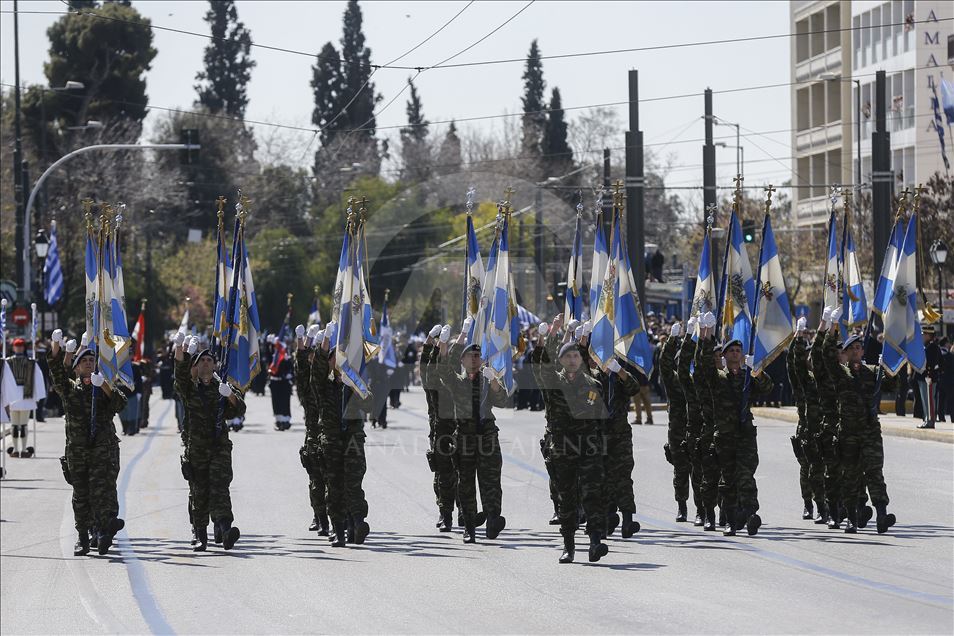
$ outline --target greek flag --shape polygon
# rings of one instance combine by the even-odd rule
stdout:
[[[843,242],[844,277],[842,306],[844,307],[843,322],[846,328],[850,329],[865,324],[868,318],[868,308],[854,241],[846,219]]]
[[[824,286],[823,302],[823,306],[833,308],[840,304],[839,295],[839,288],[841,287],[840,270],[840,263],[839,252],[837,242],[837,219],[835,211],[833,209],[830,215],[828,234],[828,248]]]
[[[347,251],[352,242],[348,237],[351,231],[351,221],[347,220],[345,227],[345,240],[343,240],[341,252],[339,256],[339,262],[333,294],[332,320],[339,323],[341,304],[343,300],[343,288],[345,281],[346,271],[349,265],[349,255]],[[349,220],[352,213],[351,207],[348,207],[348,214]]]
[[[356,242],[356,271],[360,286],[360,293],[362,312],[362,325],[364,336],[365,355],[367,362],[377,356],[380,348],[379,339],[375,323],[370,294],[366,282],[367,273],[363,270],[366,259],[364,225],[363,221],[358,224]]]
[[[99,249],[97,233],[90,227],[87,233],[85,252],[85,305],[86,333],[89,339],[89,347],[93,348],[93,337],[95,333],[95,319],[97,307],[97,295],[99,284]]]
[[[577,214],[576,224],[573,245],[569,260],[566,283],[564,319],[565,323],[569,323],[573,319],[578,320],[582,319],[584,303],[583,291],[582,240],[582,203],[579,208],[581,212]]]
[[[346,257],[343,270],[339,272],[342,285],[338,327],[335,336],[335,351],[337,366],[341,374],[342,382],[363,398],[367,398],[370,393],[369,388],[364,376],[366,358],[365,353],[363,314],[363,301],[361,297],[361,281],[359,277],[358,248],[356,244],[353,226],[349,225],[344,237],[342,250]]]
[[[513,320],[517,314],[512,285],[510,266],[508,229],[509,219],[504,215],[499,240],[499,245],[492,271],[494,275],[491,302],[488,308],[488,319],[481,348],[482,358],[486,360],[490,369],[508,394],[512,394],[515,387],[513,371],[512,346],[512,338]]]
[[[615,305],[614,340],[615,353],[620,359],[627,360],[645,375],[650,376],[653,364],[653,349],[648,338],[630,260],[621,233],[617,232],[614,237],[611,258],[618,273],[614,298]]]
[[[908,223],[904,239],[901,244],[897,261],[895,261],[889,274],[890,291],[883,317],[884,323],[884,345],[881,365],[890,376],[896,375],[905,363],[910,364],[913,370],[920,373],[924,371],[926,360],[920,322],[917,317],[916,273],[917,223],[917,216],[912,216]]]
[[[502,224],[502,215],[498,212],[497,223],[498,223],[488,257],[487,266],[484,275],[477,314],[474,323],[473,338],[469,343],[476,341],[481,344],[489,320],[494,288],[499,251],[500,235]]]
[[[594,241],[593,257],[589,290],[589,317],[595,321],[597,313],[597,308],[600,298],[609,255],[608,250],[608,245],[603,228],[603,216],[601,199],[598,200]]]
[[[110,253],[107,261],[111,283],[110,287],[112,294],[110,300],[112,323],[112,332],[114,352],[114,360],[116,365],[118,381],[131,390],[135,387],[132,369],[132,353],[125,302],[124,282],[121,252],[119,246],[119,225],[122,217],[118,215],[110,241]]]
[[[468,317],[473,318],[473,323],[467,336],[467,343],[471,344],[474,340],[474,335],[477,331],[477,319],[480,312],[486,272],[485,274],[474,227],[472,216],[467,214],[467,231],[465,249],[465,271],[461,321]]]
[[[316,296],[311,307],[309,312],[308,321],[309,325],[321,325],[321,316],[318,297]]]
[[[895,222],[885,254],[875,294],[872,311],[883,317],[891,300],[893,286],[892,271],[896,264],[904,237],[902,223],[900,216]]]
[[[691,316],[698,316],[714,310],[716,303],[716,296],[714,286],[714,278],[712,270],[711,241],[710,231],[707,227],[705,234],[699,263],[694,296],[692,300]]]
[[[233,276],[229,291],[228,313],[230,317],[226,341],[225,372],[227,379],[243,391],[247,390],[252,380],[260,371],[260,359],[259,336],[261,331],[260,320],[244,234],[244,221],[237,218],[238,227],[233,255],[233,266],[238,270],[233,272]]]
[[[527,326],[536,326],[541,322],[541,318],[524,307],[523,305],[517,304],[517,315],[514,321],[522,327]]]
[[[614,297],[618,291],[618,278],[617,273],[619,265],[617,258],[618,252],[616,248],[620,241],[620,213],[614,208],[611,238],[614,250],[612,260],[607,253],[607,259],[604,269],[604,275],[599,287],[600,296],[591,315],[592,329],[590,336],[590,354],[603,371],[608,363],[615,355],[616,320],[615,315],[617,304]],[[596,267],[597,251],[594,255],[594,268]]]
[[[393,333],[390,324],[388,312],[388,299],[386,294],[382,310],[382,315],[380,323],[380,341],[381,347],[378,356],[378,362],[391,369],[397,368],[397,364],[396,353],[393,344]]]
[[[729,339],[737,339],[744,343],[749,343],[751,339],[753,308],[756,290],[738,216],[733,210],[730,221],[728,246],[722,284],[723,293],[723,329],[725,337]]]
[[[784,351],[793,335],[792,312],[784,281],[780,259],[771,225],[770,217],[766,213],[763,227],[758,278],[758,289],[755,301],[755,320],[753,344],[751,350],[754,359],[753,363],[752,374],[758,376],[779,354]]]
[[[217,256],[214,305],[212,324],[212,339],[220,343],[226,334],[228,314],[228,300],[226,296],[232,279],[233,263],[225,243],[224,226],[220,219],[218,228],[217,249]],[[233,234],[233,253],[236,246],[238,223]]]
[[[56,223],[54,220],[51,224],[51,230],[47,256],[44,265],[44,279],[45,283],[44,296],[45,302],[51,307],[61,300],[64,292],[64,282],[61,264],[59,255],[56,228]]]

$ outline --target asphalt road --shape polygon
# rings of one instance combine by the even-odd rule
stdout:
[[[540,413],[504,413],[499,419],[504,456],[503,503],[508,527],[497,540],[464,546],[458,532],[443,535],[435,530],[436,508],[425,458],[427,422],[422,392],[404,393],[402,408],[391,412],[388,430],[368,430],[366,491],[370,505],[371,534],[365,546],[337,549],[306,529],[311,519],[305,473],[297,459],[303,433],[301,410],[295,404],[295,426],[286,433],[272,430],[269,399],[251,397],[247,428],[234,435],[232,500],[242,538],[230,554],[216,546],[201,554],[191,553],[186,505],[187,489],[179,470],[180,447],[171,403],[154,399],[152,425],[138,436],[123,439],[119,494],[126,526],[110,556],[74,558],[70,490],[58,470],[63,441],[61,420],[40,424],[37,458],[8,460],[9,477],[0,486],[0,623],[1,633],[394,633],[564,633],[568,632],[791,633],[954,633],[954,449],[950,444],[885,437],[886,479],[898,523],[889,535],[878,536],[871,526],[853,537],[802,521],[796,466],[788,440],[791,424],[758,419],[761,459],[758,476],[764,525],[758,536],[727,538],[675,521],[670,468],[664,459],[665,415],[657,413],[656,426],[635,427],[637,502],[642,531],[629,540],[610,538],[610,554],[597,564],[585,563],[585,535],[577,535],[582,563],[558,565],[561,537],[547,522],[551,513],[546,476],[537,444],[544,424]]]

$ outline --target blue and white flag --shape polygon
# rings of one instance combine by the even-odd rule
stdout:
[[[727,339],[737,339],[744,343],[749,343],[751,339],[753,309],[756,290],[750,263],[747,254],[738,215],[733,211],[730,221],[728,247],[725,270],[723,274],[723,287],[724,291],[722,316],[723,322],[723,331]]]
[[[904,238],[904,229],[902,220],[898,217],[895,222],[886,250],[871,309],[880,316],[883,316],[889,304],[893,291],[893,281],[894,271]]]
[[[252,380],[261,370],[259,335],[261,331],[260,321],[244,233],[244,222],[236,218],[236,223],[240,225],[237,234],[236,246],[233,252],[233,267],[238,269],[233,272],[233,284],[229,292],[230,323],[227,336],[227,379],[244,391],[247,390]]]
[[[577,215],[573,244],[568,266],[566,282],[564,320],[566,325],[572,320],[582,320],[583,311],[585,303],[583,293],[583,266],[582,259],[583,255],[582,240],[582,204]]]
[[[917,245],[917,219],[916,215],[909,220],[898,258],[890,273],[891,291],[883,317],[884,325],[884,344],[882,358],[882,366],[887,373],[892,376],[896,375],[905,363],[910,364],[913,370],[920,373],[924,371],[926,360],[920,322],[917,315],[916,253]]]
[[[711,237],[708,227],[705,232],[698,269],[697,277],[690,315],[696,316],[715,311],[717,300],[713,273],[711,249]]]
[[[91,349],[95,332],[95,317],[98,303],[97,299],[99,288],[99,244],[98,233],[89,227],[87,234],[84,263],[85,267],[85,305],[86,333],[88,337]]]
[[[508,233],[509,227],[509,217],[504,216],[499,238],[498,251],[495,257],[492,271],[494,275],[491,299],[487,314],[488,318],[481,346],[481,354],[496,378],[508,394],[512,394],[515,387],[513,371],[512,346],[512,335],[513,321],[517,314],[511,277]]]
[[[602,287],[605,276],[607,264],[609,257],[608,243],[603,228],[603,216],[601,199],[598,199],[598,203],[595,228],[593,256],[589,292],[589,315],[594,324],[598,306],[601,296]]]
[[[493,294],[499,250],[501,228],[503,219],[502,214],[498,213],[495,235],[488,255],[487,266],[484,275],[478,309],[475,320],[475,325],[473,331],[473,339],[468,342],[481,344],[490,316],[490,309],[493,299]]]
[[[771,225],[770,217],[766,213],[763,227],[757,293],[755,301],[755,318],[753,343],[750,351],[753,358],[752,374],[758,376],[781,353],[785,350],[793,334],[792,311],[784,280],[780,258]]]
[[[653,364],[653,349],[648,338],[630,260],[623,237],[618,231],[614,237],[611,255],[611,262],[618,273],[614,298],[614,346],[617,357],[630,363],[647,376],[651,375]]]
[[[349,256],[348,251],[349,247],[353,242],[353,237],[349,238],[351,231],[351,222],[352,211],[350,206],[348,212],[349,220],[346,221],[345,228],[345,238],[342,243],[342,249],[339,256],[339,261],[335,284],[333,291],[333,301],[331,321],[340,323],[339,318],[341,305],[343,298],[344,279],[349,265]]]
[[[383,304],[379,335],[380,339],[380,350],[378,354],[378,362],[391,369],[397,368],[398,364],[395,349],[393,345],[393,332],[390,326],[388,310],[388,297],[386,292]]]
[[[954,123],[954,83],[951,82],[944,78],[940,78],[939,82],[941,87],[941,96],[942,108],[946,118],[946,123],[950,124]]]
[[[117,383],[121,382],[119,365],[116,356],[117,341],[111,336],[114,328],[113,315],[113,259],[112,236],[104,229],[100,231],[99,250],[99,270],[97,274],[98,286],[94,319],[94,328],[90,341],[96,344],[94,350],[98,355],[97,368],[111,387],[117,388]]]
[[[868,319],[868,308],[854,241],[846,218],[843,243],[843,259],[844,267],[842,307],[844,311],[842,321],[847,330],[865,324]]]
[[[592,329],[589,341],[591,356],[601,369],[605,370],[608,363],[615,355],[616,330],[615,326],[616,320],[615,315],[617,304],[615,299],[618,288],[618,264],[616,246],[621,240],[620,233],[620,213],[614,208],[611,238],[614,249],[613,258],[609,258],[608,253],[603,278],[599,286],[600,295],[591,316]],[[595,250],[594,261],[598,258]]]
[[[363,315],[364,302],[361,296],[361,282],[359,275],[358,248],[353,226],[349,223],[343,241],[343,251],[346,255],[345,266],[340,277],[342,286],[339,319],[334,343],[337,367],[341,374],[341,381],[362,398],[367,398],[370,392],[365,376],[365,367],[366,363],[364,338],[365,334]]]
[[[228,291],[232,280],[233,266],[232,258],[225,243],[225,232],[223,223],[220,219],[218,226],[217,239],[217,256],[214,303],[211,333],[214,343],[220,343],[226,335],[228,319]],[[236,247],[236,236],[233,234],[233,254]],[[238,232],[238,223],[234,231]]]
[[[64,281],[59,254],[56,227],[56,222],[52,220],[48,250],[44,265],[44,280],[45,284],[44,295],[45,302],[51,307],[61,300],[64,292]]]
[[[316,296],[311,307],[309,311],[308,320],[308,325],[321,325],[321,316],[319,304],[319,298]]]
[[[479,332],[477,325],[477,320],[481,307],[481,301],[483,294],[485,278],[485,273],[473,222],[472,216],[468,213],[467,218],[466,240],[465,247],[465,271],[461,322],[468,317],[472,318],[472,325],[466,337],[467,344],[474,343],[474,334]]]
[[[125,303],[124,281],[121,252],[119,244],[119,226],[122,216],[117,216],[116,221],[110,243],[111,247],[111,252],[109,260],[112,296],[110,300],[112,321],[112,333],[114,356],[117,372],[117,379],[131,391],[135,385],[133,376],[131,340]]]
[[[370,294],[366,283],[368,272],[365,271],[366,253],[366,247],[364,221],[360,221],[357,228],[356,241],[357,259],[356,263],[357,269],[357,275],[360,285],[360,295],[362,303],[362,326],[364,333],[364,341],[366,361],[369,361],[378,355],[379,349],[379,338],[372,308]]]
[[[842,285],[840,264],[841,262],[837,238],[837,214],[832,210],[828,226],[828,247],[825,276],[823,300],[823,306],[834,308],[840,304],[839,291]]]

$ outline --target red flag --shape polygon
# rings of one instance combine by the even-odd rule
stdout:
[[[144,310],[142,310],[139,315],[131,336],[135,342],[135,348],[133,352],[133,362],[140,362],[143,356],[145,335],[146,331]]]

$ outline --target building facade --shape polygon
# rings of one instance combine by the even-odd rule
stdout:
[[[895,190],[923,183],[936,172],[951,174],[944,159],[954,160],[951,127],[944,124],[946,152],[941,149],[932,100],[941,98],[940,80],[954,81],[954,62],[948,49],[954,46],[954,4],[948,0],[898,0],[889,2],[820,0],[799,0],[790,2],[791,28],[792,89],[791,93],[793,169],[793,211],[801,227],[826,223],[828,211],[828,185],[857,182],[858,138],[860,127],[861,189],[871,192],[871,139],[876,119],[875,72],[885,70],[887,101],[886,124],[891,135],[892,167]]]

